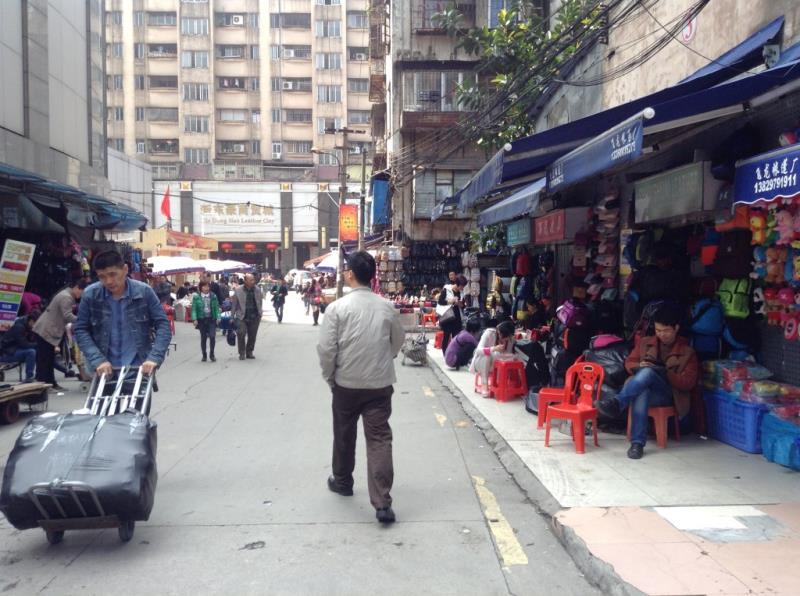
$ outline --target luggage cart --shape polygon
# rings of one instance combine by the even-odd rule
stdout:
[[[121,519],[118,515],[106,513],[94,488],[83,482],[55,479],[51,482],[34,484],[28,491],[28,496],[42,516],[38,523],[45,532],[49,544],[56,545],[62,541],[66,530],[117,528],[120,540],[126,543],[132,539],[135,528],[135,520]],[[132,378],[133,368],[125,366],[115,370],[116,382],[105,374],[94,377],[84,408],[86,414],[100,417],[111,416],[131,409],[149,416],[155,373],[145,377],[140,366]],[[113,390],[107,395],[107,388],[111,387],[113,382]]]

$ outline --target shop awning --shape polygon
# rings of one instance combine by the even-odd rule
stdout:
[[[682,81],[690,81],[726,69],[732,77],[763,62],[763,46],[774,40],[779,35],[784,22],[784,17],[780,16],[736,46],[720,56]]]
[[[37,175],[15,167],[6,164],[0,163],[0,176],[7,178],[14,181],[25,182],[45,182],[45,179]]]
[[[127,206],[115,203],[98,196],[91,195],[87,195],[86,199],[89,205],[94,208],[96,212],[93,225],[97,229],[119,232],[127,232],[139,230],[144,231],[148,222],[147,218],[139,212]]]
[[[459,191],[447,198],[443,201],[435,205],[431,215],[431,221],[435,221],[446,214],[451,214],[458,210],[460,198],[463,192],[464,191]]]
[[[188,257],[174,256],[155,256],[147,258],[147,262],[151,267],[153,274],[162,275],[168,275],[195,272],[202,272],[206,269],[198,262]]]
[[[470,208],[482,197],[487,194],[498,184],[503,180],[504,156],[505,149],[498,152],[475,174],[461,191],[459,199],[459,208],[462,212],[466,212]]]
[[[501,201],[478,214],[477,223],[479,227],[483,227],[510,220],[520,216],[526,215],[536,210],[538,206],[540,192],[545,186],[546,178],[542,178],[527,186]]]
[[[781,66],[800,60],[800,43],[798,43],[783,50],[779,59],[775,66]]]
[[[770,201],[780,198],[789,198],[800,194],[800,144],[795,144],[737,162],[734,187],[734,203],[751,204]]]

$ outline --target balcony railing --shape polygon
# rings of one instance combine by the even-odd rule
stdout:
[[[160,163],[151,163],[153,180],[217,180],[238,181],[247,180],[280,182],[305,181],[313,179],[313,168],[306,165],[294,166],[284,163],[279,166],[267,165],[261,160],[217,160],[212,163],[206,164]]]
[[[457,86],[475,77],[474,73],[453,71],[417,71],[417,72],[403,72],[403,112],[458,112],[469,111],[458,101],[457,92]]]

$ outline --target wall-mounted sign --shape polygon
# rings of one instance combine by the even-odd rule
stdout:
[[[171,230],[167,230],[167,235],[166,242],[168,246],[173,246],[181,248],[195,248],[203,250],[217,250],[217,241],[213,239],[191,234]]]
[[[795,144],[781,149],[750,158],[737,163],[735,178],[734,201],[749,204],[794,196],[800,193],[800,144]]]
[[[5,331],[12,326],[17,315],[28,277],[35,251],[36,245],[12,240],[6,240],[0,261],[0,330]]]
[[[574,208],[562,209],[557,210],[535,219],[534,238],[534,243],[538,245],[571,241],[587,224],[589,217],[589,210],[583,206]]]
[[[722,183],[711,175],[709,162],[695,162],[635,182],[635,223],[643,223],[656,221],[714,210]]]
[[[507,243],[509,247],[527,244],[531,243],[532,236],[531,232],[533,224],[533,220],[526,218],[521,220],[512,222],[507,225]]]
[[[353,241],[358,240],[358,205],[352,204],[340,205],[339,214],[340,239],[343,241]]]

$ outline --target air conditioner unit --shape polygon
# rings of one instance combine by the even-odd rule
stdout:
[[[367,55],[363,53],[356,53],[354,59],[358,61],[363,61],[367,60]]]
[[[234,25],[244,25],[244,16],[242,15],[233,15],[231,19],[231,24]]]
[[[232,152],[237,153],[244,153],[246,150],[246,145],[244,144],[236,144],[232,145]]]
[[[282,89],[285,90],[292,90],[293,88],[293,82],[289,81],[286,81],[282,82]]]
[[[285,49],[283,53],[284,58],[294,58],[295,56],[295,50],[293,49]]]
[[[272,155],[272,159],[276,160],[280,160],[282,156],[282,153],[280,152],[273,152]]]

